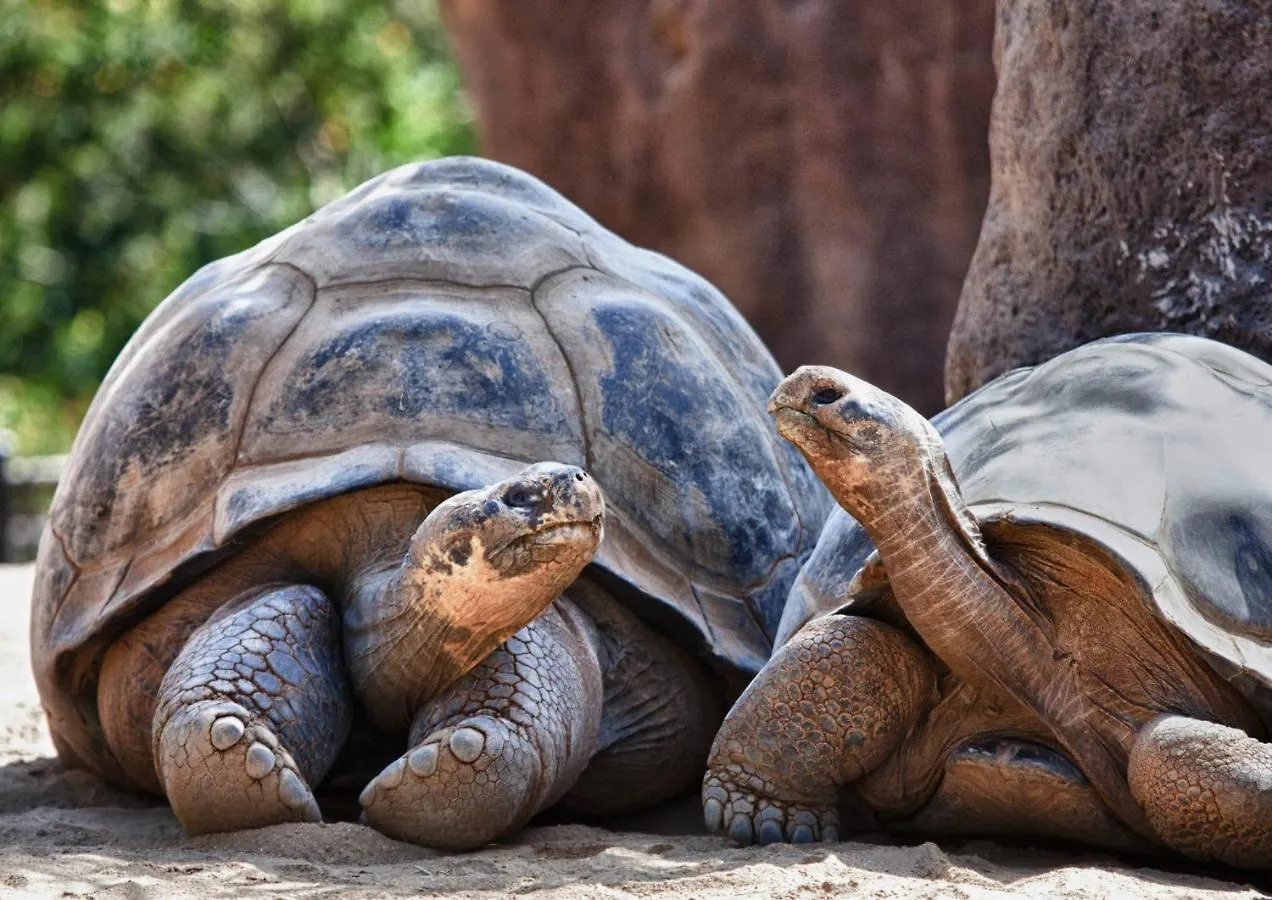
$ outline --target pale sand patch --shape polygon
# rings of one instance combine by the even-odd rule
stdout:
[[[1238,898],[1262,896],[1249,886],[1183,870],[1170,872],[1138,867],[1133,861],[1004,847],[987,841],[948,845],[890,846],[852,842],[807,847],[731,848],[723,840],[702,834],[672,835],[570,825],[527,829],[515,842],[464,855],[445,855],[396,842],[357,824],[296,825],[186,840],[169,811],[58,765],[43,724],[29,670],[27,637],[30,567],[0,567],[0,897],[223,898],[441,896],[498,897],[516,894],[545,898],[613,897],[776,898],[851,896],[898,898],[1046,897],[1051,898]],[[660,817],[644,817],[638,826],[650,832],[693,827],[692,802]]]

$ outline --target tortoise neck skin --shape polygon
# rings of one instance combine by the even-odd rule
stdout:
[[[1089,711],[1074,660],[1056,648],[1048,621],[1033,610],[1025,585],[1012,581],[986,551],[978,526],[962,499],[940,437],[926,419],[900,401],[860,379],[827,367],[803,367],[780,384],[768,405],[781,434],[796,445],[842,507],[857,519],[875,544],[898,605],[928,647],[961,678],[992,683],[1034,712],[1125,822],[1143,835],[1153,834],[1125,784],[1125,765],[1134,732],[1120,729],[1114,738],[1094,734],[1084,721]]]
[[[923,441],[919,460],[896,453],[881,461],[870,480],[845,477],[844,466],[809,459],[841,505],[859,521],[876,546],[898,604],[932,651],[955,670],[966,674],[978,673],[1027,705],[1047,721],[1054,676],[1045,666],[1022,665],[1022,661],[1051,660],[1053,647],[1041,627],[1007,587],[986,550],[979,530],[960,496],[942,447],[937,441]]]

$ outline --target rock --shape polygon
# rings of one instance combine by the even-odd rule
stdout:
[[[952,402],[1003,371],[1039,362],[1098,337],[1135,330],[1176,330],[1219,339],[1272,359],[1272,1],[1203,0],[1170,5],[1150,0],[1002,0],[999,5],[995,54],[999,77],[990,135],[994,174],[989,206],[951,336],[946,371],[946,400]]]
[[[929,412],[941,406],[941,356],[988,192],[987,126],[994,81],[990,56],[993,0],[905,0],[895,3],[753,0],[616,0],[564,6],[553,0],[443,0],[441,8],[478,114],[483,153],[539,175],[627,239],[663,251],[713,280],[738,305],[787,369],[802,363],[828,363],[847,368]]]

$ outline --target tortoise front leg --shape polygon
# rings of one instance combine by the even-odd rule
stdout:
[[[656,633],[595,586],[581,581],[470,673],[423,707],[411,728],[410,749],[369,784],[362,797],[368,823],[390,835],[434,847],[469,850],[509,832],[557,801],[589,814],[613,814],[647,806],[679,794],[697,779],[721,708],[707,679],[684,652]]]
[[[838,839],[838,788],[863,776],[885,762],[936,698],[935,671],[927,654],[900,631],[873,620],[852,616],[830,616],[807,625],[774,655],[728,713],[712,747],[703,788],[704,817],[709,830],[724,831],[738,843],[806,842]]]
[[[576,782],[595,749],[602,707],[602,676],[591,624],[573,604],[560,599],[467,674],[422,706],[412,724],[408,751],[370,782],[360,797],[367,823],[389,836],[435,848],[471,850],[519,827],[537,812],[555,801]]]
[[[1152,720],[1140,729],[1129,756],[1128,781],[1132,792],[1159,837],[1170,846],[1194,859],[1218,861],[1241,868],[1272,868],[1272,747],[1234,728],[1177,715],[1165,715]]]
[[[336,614],[328,597],[312,586],[279,586],[249,592],[226,606],[193,633],[161,681],[153,724],[154,764],[165,794],[187,834],[237,830],[290,821],[319,821],[321,816],[310,787],[326,775],[348,732],[352,710],[351,697],[340,656]]]

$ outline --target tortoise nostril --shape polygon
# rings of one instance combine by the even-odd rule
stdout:
[[[536,508],[542,503],[543,496],[537,489],[524,485],[518,485],[510,488],[506,491],[503,498],[506,505],[513,508],[531,509]]]
[[[834,387],[822,387],[814,391],[811,396],[812,401],[819,405],[824,405],[832,403],[841,398],[844,394],[842,390]]]

